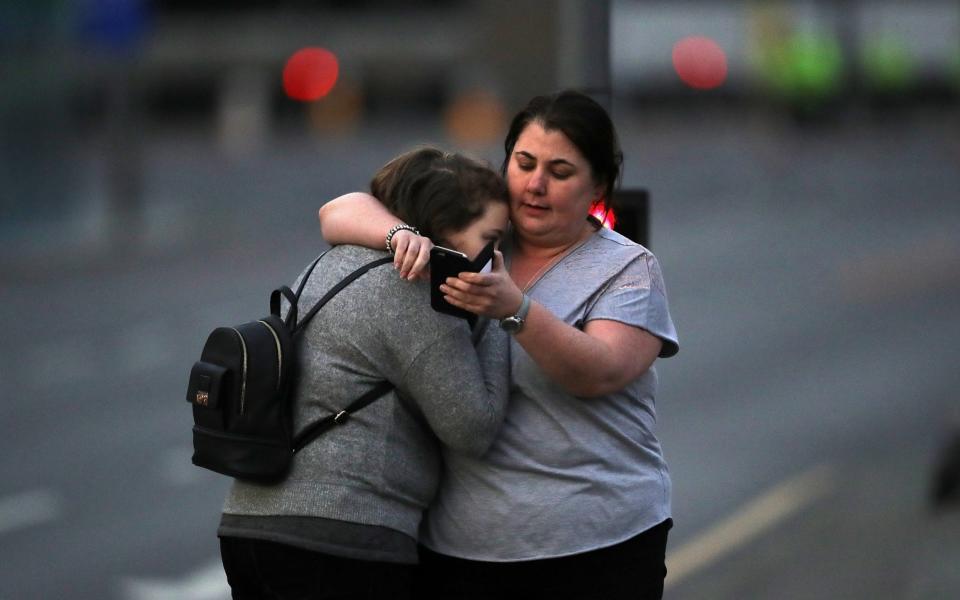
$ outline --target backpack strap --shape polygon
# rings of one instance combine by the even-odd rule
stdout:
[[[365,407],[388,392],[393,388],[393,384],[388,381],[383,381],[354,401],[346,408],[335,414],[330,415],[310,425],[294,438],[292,448],[295,454],[322,434],[335,425],[342,425],[348,420],[351,414]]]
[[[306,284],[306,283],[312,272],[316,266],[326,253],[332,250],[332,246],[331,248],[325,251],[318,256],[309,267],[300,283],[296,292],[296,297],[298,301]]]
[[[351,414],[365,407],[391,390],[394,386],[388,381],[382,381],[338,413],[330,415],[310,425],[294,438],[292,445],[293,454],[297,452],[335,425],[340,425],[346,422]],[[333,297],[348,285],[371,269],[393,261],[393,257],[385,257],[365,264],[348,275],[324,295],[298,323],[295,319],[291,331],[294,335],[307,325],[320,309]],[[306,280],[321,256],[314,263],[304,277],[294,298],[294,302],[298,301]],[[293,292],[285,286],[274,292],[271,298],[271,308],[273,304],[273,298],[276,294],[277,301],[279,305],[279,294],[286,295]]]
[[[298,308],[298,298],[290,288],[284,285],[276,289],[271,293],[270,300],[270,310],[272,315],[279,317],[281,316],[281,295],[286,298],[290,306],[287,317],[284,323],[289,330],[291,323],[296,323]]]
[[[384,257],[366,264],[352,272],[324,295],[299,322],[295,322],[291,331],[295,334],[301,329],[306,326],[309,322],[324,305],[335,295],[348,285],[371,269],[381,265],[389,263],[393,261],[393,257]],[[303,283],[301,283],[301,289],[297,291],[302,291]]]
[[[282,286],[276,289],[271,293],[270,300],[270,306],[271,314],[280,317],[281,313],[281,295],[286,298],[290,306],[287,317],[284,323],[289,330],[296,326],[297,322],[298,308],[298,302],[304,288],[307,280],[316,266],[326,253],[333,249],[330,248],[320,254],[311,264],[301,280],[295,294],[288,286]]]

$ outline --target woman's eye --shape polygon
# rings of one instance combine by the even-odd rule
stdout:
[[[525,162],[519,162],[518,160],[517,164],[520,169],[525,171],[529,171],[533,169],[534,168],[534,164],[533,163]]]
[[[554,172],[553,175],[556,179],[563,180],[569,178],[572,174],[572,173],[564,171],[560,171],[562,172]]]

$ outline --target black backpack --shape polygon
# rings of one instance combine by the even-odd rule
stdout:
[[[193,407],[194,424],[193,431],[193,464],[233,477],[261,483],[272,483],[282,480],[288,472],[294,454],[336,424],[343,424],[351,413],[364,407],[393,388],[388,381],[382,382],[342,410],[308,426],[295,436],[293,430],[292,383],[295,378],[295,338],[325,303],[350,283],[372,268],[393,261],[389,256],[363,265],[338,283],[298,322],[298,302],[307,280],[325,252],[310,265],[295,293],[286,285],[274,290],[270,297],[270,314],[262,319],[231,327],[219,327],[212,331],[203,348],[200,360],[191,368],[186,399]],[[286,319],[280,319],[281,297],[285,297],[291,304]]]

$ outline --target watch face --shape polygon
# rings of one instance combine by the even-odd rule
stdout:
[[[519,331],[524,321],[514,316],[503,319],[500,323],[502,329],[510,333],[513,333]]]

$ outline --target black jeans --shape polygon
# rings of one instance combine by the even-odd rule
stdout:
[[[513,598],[555,600],[658,600],[662,598],[664,580],[666,575],[665,554],[668,533],[673,521],[668,520],[620,544],[568,557],[505,563],[474,561],[445,556],[420,546],[421,565],[418,584],[418,598],[453,600],[472,600]]]
[[[339,557],[311,551],[283,544],[244,538],[224,537],[220,539],[222,561],[234,600],[318,600],[337,599],[376,600],[383,599],[412,600],[416,565],[366,561]]]

